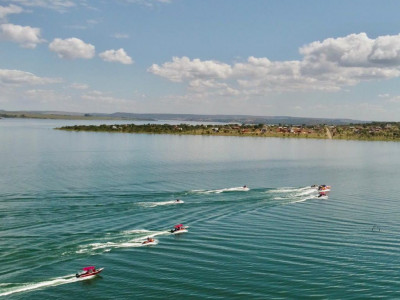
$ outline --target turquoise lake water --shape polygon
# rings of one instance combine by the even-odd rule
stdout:
[[[400,295],[400,199],[399,195],[400,143],[266,138],[187,136],[77,132],[53,130],[61,125],[115,123],[117,122],[1,119],[0,128],[0,298],[15,299],[256,299],[399,299]],[[101,276],[79,282],[74,276],[78,269],[91,265],[105,268]],[[316,191],[309,187],[314,184],[328,184],[333,187],[328,199],[318,199]],[[173,236],[167,231],[179,222],[189,226],[188,233]],[[159,241],[156,246],[144,246],[140,243],[150,235]],[[246,184],[251,190],[243,192],[238,188]],[[172,204],[178,197],[184,204]]]

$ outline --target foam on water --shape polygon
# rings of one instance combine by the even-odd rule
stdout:
[[[242,187],[235,187],[227,188],[212,190],[194,190],[190,191],[193,193],[204,194],[210,194],[214,193],[217,194],[225,192],[240,192],[247,191],[251,190],[247,187],[240,186]]]
[[[75,278],[75,274],[72,274],[60,277],[59,277],[44,281],[35,283],[13,283],[1,284],[0,297],[5,296],[11,295],[13,294],[40,289],[71,283],[91,279],[94,277]]]
[[[136,203],[139,205],[143,207],[147,207],[150,208],[159,206],[172,205],[182,204],[185,202],[181,200],[178,202],[175,200],[171,200],[169,201],[151,202],[142,202]]]
[[[280,195],[273,198],[275,200],[286,200],[290,203],[298,203],[313,199],[327,199],[328,197],[329,196],[322,197],[318,197],[318,190],[312,187],[308,186],[307,187],[293,188],[279,188],[266,191],[266,193],[279,193]]]
[[[157,236],[169,234],[169,231],[159,231],[137,230],[128,230],[121,233],[112,235],[117,237],[117,241],[96,242],[85,245],[81,245],[75,253],[80,254],[97,254],[105,252],[109,252],[113,249],[122,248],[130,248],[146,246],[147,245],[142,243],[149,237],[152,238]],[[135,235],[134,239],[131,235]]]

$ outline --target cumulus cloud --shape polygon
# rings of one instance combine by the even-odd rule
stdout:
[[[71,59],[83,58],[84,59],[90,59],[94,57],[95,53],[95,47],[88,43],[86,43],[81,40],[77,38],[62,39],[56,38],[49,45],[49,49],[57,54],[60,58]]]
[[[21,47],[28,48],[34,48],[40,43],[44,42],[46,40],[41,39],[40,35],[41,35],[39,28],[35,28],[28,26],[23,26],[11,24],[0,24],[0,37],[2,40],[6,40],[18,43]]]
[[[99,55],[104,61],[111,62],[118,62],[124,64],[132,64],[133,62],[133,60],[127,54],[124,49],[120,48],[119,50],[108,50],[99,54]]]
[[[62,80],[58,78],[52,78],[40,77],[28,72],[18,70],[0,69],[0,84],[5,85],[21,86],[26,85],[40,85],[58,83],[62,82]]]
[[[22,12],[23,10],[21,7],[11,4],[10,5],[5,7],[0,5],[0,20],[4,19],[10,14],[18,14]]]
[[[261,95],[273,91],[283,92],[288,91],[318,90],[335,91],[347,86],[352,86],[364,81],[394,78],[400,76],[400,35],[382,36],[372,39],[364,33],[359,33],[337,38],[329,38],[322,41],[315,41],[300,48],[299,52],[304,57],[300,60],[288,61],[272,61],[264,57],[259,58],[251,56],[245,61],[231,64],[215,61],[174,57],[172,61],[161,64],[153,64],[147,71],[175,82],[187,82],[189,88],[197,91],[214,90],[218,92],[231,88],[234,93],[245,95]]]
[[[386,68],[395,67],[400,65],[400,35],[386,36],[381,36],[375,39],[371,39],[364,33],[354,34],[343,37],[334,39],[330,38],[321,42],[317,41],[300,48],[300,53],[304,56],[304,60],[305,65],[313,65],[315,70],[319,67],[333,67],[337,66],[341,67],[382,68]]]
[[[219,79],[225,79],[229,77],[232,73],[232,68],[229,64],[222,63],[215,61],[202,61],[199,59],[195,59],[191,60],[187,57],[173,57],[172,62],[167,62],[160,66],[156,64],[154,64],[147,70],[152,73],[168,79],[175,82],[181,82],[185,80],[208,79],[216,78]]]

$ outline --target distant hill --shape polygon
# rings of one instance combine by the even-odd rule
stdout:
[[[347,119],[313,118],[282,116],[263,116],[241,115],[207,115],[185,114],[141,114],[117,112],[110,114],[92,114],[94,115],[114,117],[126,119],[136,119],[167,120],[171,120],[193,122],[211,122],[257,124],[276,124],[299,125],[305,124],[308,125],[324,124],[333,125],[344,125],[352,123],[366,123],[366,121]]]
[[[264,124],[309,125],[325,124],[330,125],[347,125],[351,123],[355,124],[366,123],[370,121],[365,121],[349,119],[319,118],[296,117],[284,116],[263,116],[241,115],[208,115],[186,114],[156,114],[148,113],[144,114],[138,113],[131,113],[117,112],[109,114],[101,113],[79,113],[71,112],[49,111],[8,111],[0,110],[0,117],[46,118],[69,119],[99,119],[122,120],[135,120],[150,121],[171,120],[185,122],[214,122],[229,123],[252,124]]]

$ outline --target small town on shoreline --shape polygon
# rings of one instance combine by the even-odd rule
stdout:
[[[341,125],[328,125],[324,124],[318,125],[297,125],[273,124],[269,125],[265,124],[221,124],[207,125],[201,124],[197,125],[183,124],[176,125],[166,124],[151,124],[151,123],[140,125],[134,124],[94,125],[86,125],[64,126],[56,129],[75,131],[111,132],[128,133],[168,134],[191,135],[228,136],[278,137],[287,138],[303,138],[326,139],[370,140],[389,141],[400,141],[400,123],[394,122],[373,122],[372,123]]]
[[[155,117],[171,117],[171,115],[157,115],[145,114],[141,115],[129,114],[94,115],[90,114],[76,114],[32,112],[12,112],[0,111],[0,118],[46,119],[65,120],[119,121],[146,122],[146,124],[81,125],[63,126],[55,129],[74,131],[83,131],[125,133],[165,134],[186,135],[231,136],[258,137],[300,138],[323,139],[361,140],[370,141],[400,141],[400,122],[378,121],[367,122],[354,120],[301,118],[296,121],[305,121],[300,125],[295,125],[296,118],[284,117],[274,120],[278,117],[263,117],[265,118],[247,116],[246,120],[234,120],[233,116],[224,116],[225,120],[220,116],[204,116],[190,115],[190,120],[184,119],[188,115],[174,115],[175,119],[166,119],[165,122],[183,122],[179,125],[167,124],[155,124],[161,121]],[[238,118],[246,119],[246,116],[234,116]]]

